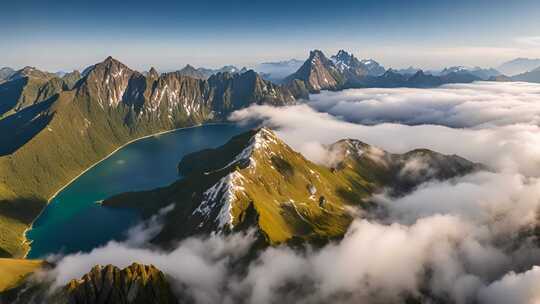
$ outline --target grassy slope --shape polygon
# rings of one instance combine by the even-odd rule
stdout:
[[[28,250],[28,246],[24,241],[23,233],[37,216],[52,195],[81,172],[122,145],[136,138],[177,127],[195,125],[198,121],[178,119],[176,123],[146,120],[143,128],[130,129],[123,123],[126,112],[121,109],[104,115],[102,110],[94,100],[82,97],[74,98],[74,92],[63,92],[48,111],[53,114],[53,118],[47,127],[40,132],[22,147],[10,155],[0,157],[0,256],[11,256],[20,257]]]
[[[148,217],[157,210],[175,201],[177,207],[169,214],[162,232],[156,237],[155,242],[165,244],[193,233],[200,233],[217,228],[203,219],[192,216],[193,212],[204,200],[204,192],[232,172],[241,176],[239,186],[243,187],[243,191],[236,191],[231,212],[233,227],[241,227],[248,219],[249,209],[253,207],[256,212],[256,223],[269,243],[275,244],[296,239],[325,240],[343,235],[352,219],[348,206],[361,206],[374,190],[380,188],[379,180],[361,174],[362,169],[369,170],[369,174],[382,175],[387,174],[384,168],[367,159],[361,167],[345,168],[337,171],[312,163],[272,135],[264,148],[256,149],[251,157],[253,161],[248,165],[240,163],[225,169],[219,169],[230,162],[247,144],[253,133],[247,133],[232,139],[230,143],[215,150],[207,150],[202,153],[190,155],[179,166],[189,176],[167,187],[150,191],[121,194],[105,201],[105,205],[140,208]],[[310,187],[315,187],[316,193],[310,193]],[[322,196],[325,203],[319,204]],[[202,172],[212,172],[207,175]]]
[[[38,269],[44,265],[43,261],[39,260],[8,259],[0,258],[0,293],[5,291],[16,286],[26,278],[30,274]]]

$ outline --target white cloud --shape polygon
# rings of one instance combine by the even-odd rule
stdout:
[[[504,276],[502,279],[491,284],[480,292],[480,299],[483,303],[498,304],[516,303],[529,304],[540,303],[540,266],[535,266],[523,273],[519,273],[511,272]]]
[[[459,128],[485,128],[493,126],[502,126],[520,123],[533,124],[540,122],[540,104],[537,100],[540,96],[540,85],[529,83],[509,83],[479,82],[472,84],[455,84],[433,89],[417,89],[409,88],[387,89],[355,89],[336,92],[325,92],[311,96],[310,106],[319,111],[329,113],[348,121],[365,124],[392,123],[398,123],[411,125],[428,124],[441,125]]]
[[[524,36],[516,38],[516,42],[527,45],[532,46],[540,46],[540,36]]]
[[[534,176],[540,175],[540,127],[535,124],[516,124],[477,129],[461,129],[435,125],[426,125],[410,126],[398,124],[385,123],[369,126],[342,121],[329,114],[317,112],[305,104],[284,108],[277,108],[266,106],[254,106],[234,113],[231,118],[237,121],[250,119],[261,121],[277,129],[278,134],[288,143],[311,160],[319,162],[327,157],[322,149],[316,147],[325,144],[330,144],[342,138],[354,138],[379,147],[394,153],[401,153],[418,148],[426,148],[447,154],[456,154],[476,162],[481,162],[498,170],[521,173]]]
[[[50,274],[54,281],[53,287],[62,286],[72,279],[80,278],[95,265],[99,264],[103,265],[112,264],[122,268],[126,267],[135,262],[154,265],[175,279],[173,283],[175,290],[193,297],[197,303],[219,303],[222,293],[221,288],[226,285],[230,262],[246,253],[253,241],[253,235],[240,233],[228,237],[212,236],[204,239],[194,238],[188,239],[180,243],[177,248],[169,252],[147,248],[131,247],[126,244],[114,242],[110,242],[103,247],[97,248],[88,253],[80,253],[66,256],[57,261],[56,266]]]

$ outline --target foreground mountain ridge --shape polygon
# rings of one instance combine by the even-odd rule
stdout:
[[[308,160],[285,143],[270,129],[260,128],[237,136],[221,147],[201,151],[185,156],[179,164],[179,172],[185,177],[172,185],[154,190],[121,194],[104,201],[104,206],[138,208],[147,217],[154,215],[159,209],[173,205],[172,211],[166,214],[162,231],[154,237],[153,242],[165,246],[189,236],[217,232],[232,232],[254,226],[268,245],[297,241],[323,242],[342,237],[357,212],[374,207],[371,196],[385,190],[391,195],[401,195],[410,191],[422,183],[431,180],[444,180],[483,169],[484,167],[457,156],[448,156],[420,148],[403,154],[392,154],[354,139],[341,140],[327,147],[331,159],[324,165],[316,164]]]
[[[31,303],[74,304],[124,304],[133,303],[144,304],[148,303],[171,304],[179,303],[177,297],[172,291],[170,279],[161,271],[152,265],[146,265],[134,263],[122,269],[113,265],[96,265],[87,273],[80,278],[73,279],[63,286],[51,288],[49,280],[34,281],[30,280],[19,287],[2,294],[6,302],[22,304]],[[2,295],[0,295],[0,303],[2,300]]]

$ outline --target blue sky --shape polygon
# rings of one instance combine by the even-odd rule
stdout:
[[[0,35],[2,42],[0,49],[0,66],[18,67],[31,65],[50,70],[69,70],[97,62],[110,54],[136,69],[147,69],[152,65],[162,70],[171,70],[189,63],[198,66],[216,66],[231,64],[251,66],[259,62],[294,58],[304,59],[310,49],[319,48],[330,54],[343,47],[363,58],[374,58],[389,67],[419,66],[425,68],[437,68],[449,65],[473,65],[492,66],[517,56],[540,57],[540,1],[536,0],[467,0],[444,1],[430,0],[399,0],[287,1],[283,0],[271,1],[244,0],[230,1],[201,0],[181,1],[124,1],[104,0],[68,1],[64,0],[52,1],[27,0],[4,2],[0,13]]]

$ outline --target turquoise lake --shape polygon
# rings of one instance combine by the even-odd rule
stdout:
[[[101,206],[100,201],[113,195],[126,191],[145,190],[167,185],[180,178],[177,172],[177,164],[184,155],[203,149],[220,146],[233,136],[249,129],[231,124],[219,124],[183,129],[142,139],[125,146],[86,172],[61,191],[50,203],[35,222],[32,229],[26,235],[32,243],[28,258],[38,258],[57,253],[65,254],[81,251],[88,251],[111,240],[122,240],[130,227],[138,223],[140,219],[136,211],[114,209]]]

